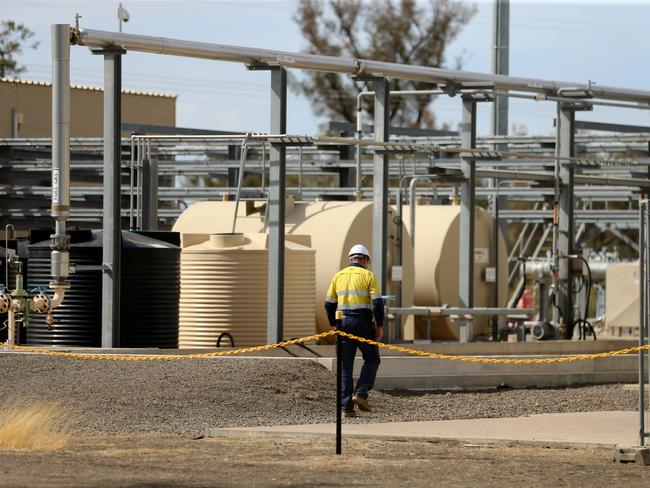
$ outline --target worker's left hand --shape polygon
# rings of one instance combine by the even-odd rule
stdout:
[[[383,327],[379,326],[377,328],[376,326],[376,331],[375,340],[377,341],[381,341],[383,337]]]

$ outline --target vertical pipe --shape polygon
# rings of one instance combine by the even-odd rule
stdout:
[[[143,198],[142,201],[142,229],[154,231],[157,230],[158,216],[158,162],[152,159],[151,154],[150,141],[147,141],[147,152],[146,157],[142,161],[142,180],[143,184],[142,193]]]
[[[339,455],[342,453],[342,404],[341,406],[342,398],[342,337],[337,334],[336,339],[336,386],[337,390],[336,399],[337,404],[336,407],[336,454]],[[339,328],[338,321],[337,322],[337,329]]]
[[[51,255],[51,269],[52,281],[51,286],[65,286],[69,273],[68,237],[66,233],[66,222],[70,212],[70,196],[69,192],[70,170],[70,134],[69,130],[70,122],[70,27],[66,24],[53,24],[52,29],[52,192],[51,215],[55,220],[55,233],[53,240]]]
[[[378,275],[381,294],[387,293],[387,257],[388,253],[387,244],[388,214],[389,207],[388,200],[389,157],[386,152],[376,152],[374,156],[373,191],[373,213],[372,260],[374,272]],[[389,103],[390,87],[387,79],[381,78],[374,81],[374,123],[375,141],[386,143],[389,139]]]
[[[299,145],[298,149],[299,163],[299,173],[298,186],[299,194],[302,194],[302,189],[303,183],[302,179],[303,175],[303,147]]]
[[[120,314],[120,267],[121,235],[120,195],[121,157],[121,51],[104,51],[104,176],[103,217],[102,314],[102,347],[107,348],[119,346]]]
[[[361,189],[362,185],[362,176],[361,153],[361,145],[357,143],[355,155],[356,163],[356,184],[355,201],[362,201],[362,193]],[[361,98],[364,93],[359,93],[357,97],[356,132],[357,141],[361,141],[363,132],[362,121],[362,115]]]
[[[575,228],[574,209],[575,205],[574,194],[574,177],[575,169],[573,164],[564,161],[559,164],[559,201],[557,245],[559,280],[557,291],[560,311],[566,328],[565,339],[572,339],[574,323],[573,316],[574,303],[571,264],[571,259],[567,258],[574,253]],[[556,152],[557,156],[575,156],[575,110],[571,107],[558,102],[557,135],[557,143]]]
[[[475,199],[475,161],[467,158],[461,158],[461,170],[464,178],[461,184],[460,245],[459,268],[459,303],[461,307],[473,307],[474,283],[474,265]],[[463,99],[462,106],[461,139],[461,146],[467,148],[474,148],[476,144],[476,101],[469,99]]]
[[[266,144],[264,141],[262,144],[262,173],[261,178],[262,194],[264,195],[266,191]]]
[[[645,235],[645,207],[642,193],[639,196],[639,302],[640,306],[639,335],[639,347],[644,347],[644,334],[646,327],[647,313],[646,315],[647,300],[645,276],[645,248],[646,244]],[[639,411],[640,417],[639,440],[639,446],[645,446],[645,394],[644,390],[645,384],[644,376],[645,372],[644,357],[645,351],[640,348],[638,361],[639,367]]]
[[[130,180],[129,191],[129,230],[134,230],[134,221],[133,217],[134,207],[134,175],[135,153],[135,149],[134,136],[132,136],[131,139],[130,170],[129,173]]]
[[[505,75],[509,75],[509,0],[494,0],[493,27],[493,42],[492,73],[496,74]],[[508,135],[508,97],[503,95],[497,95],[494,100],[492,110],[492,135]],[[497,145],[494,150],[506,150],[502,145]]]
[[[267,327],[267,343],[273,343],[281,341],[283,337],[284,303],[285,228],[286,168],[286,147],[282,144],[271,144],[269,163],[269,199],[268,203],[269,241],[268,264],[268,304]],[[270,133],[275,134],[286,134],[287,105],[287,74],[285,68],[276,68],[271,71],[271,116]]]

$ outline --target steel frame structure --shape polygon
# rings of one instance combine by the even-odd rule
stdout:
[[[385,245],[388,213],[389,153],[445,152],[460,156],[460,171],[465,178],[461,185],[461,275],[459,290],[463,306],[472,306],[474,200],[476,191],[477,161],[522,156],[515,153],[491,153],[476,150],[476,104],[481,98],[467,94],[463,96],[463,122],[461,130],[462,148],[390,143],[387,112],[389,92],[388,78],[397,78],[429,83],[451,94],[464,91],[473,83],[487,84],[495,89],[531,93],[545,99],[577,99],[576,105],[598,101],[650,108],[650,91],[595,85],[449,70],[367,60],[285,52],[196,42],[156,37],[72,28],[56,24],[53,29],[68,29],[72,44],[96,50],[105,57],[104,164],[105,195],[104,230],[104,306],[116,308],[116,285],[119,281],[119,227],[120,217],[119,192],[120,144],[120,59],[127,51],[136,51],[242,63],[252,69],[271,69],[271,132],[278,136],[264,136],[271,145],[269,196],[269,228],[270,234],[268,340],[282,339],[284,254],[284,205],[286,190],[286,146],[314,143],[347,144],[346,140],[286,137],[286,69],[316,70],[369,78],[375,83],[375,141],[351,141],[373,148],[373,195],[375,203],[373,234],[374,261],[384,292],[386,283]],[[561,209],[558,225],[561,254],[556,252],[558,261],[568,260],[572,249],[574,218],[573,206],[576,167],[607,163],[601,160],[583,160],[573,157],[575,148],[573,106],[567,101],[557,101],[559,117],[558,129],[557,154],[547,160],[555,166],[555,181],[561,176],[561,184],[556,188],[555,197]],[[119,330],[117,319],[107,314],[104,320],[102,345],[114,344]],[[626,186],[649,187],[648,179],[603,179],[593,176],[589,183]],[[522,179],[548,181],[547,175],[527,173]],[[572,311],[572,295],[565,292],[563,309]],[[53,56],[54,69],[69,69],[69,65],[64,66]],[[500,175],[493,173],[488,177],[495,178]],[[503,178],[514,178],[510,173]]]

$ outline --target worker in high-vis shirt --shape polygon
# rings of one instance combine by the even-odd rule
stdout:
[[[336,273],[331,282],[326,297],[325,306],[330,326],[336,327],[337,310],[343,313],[341,327],[343,331],[363,338],[381,341],[383,334],[384,306],[374,273],[367,269],[370,261],[370,254],[365,246],[358,244],[352,247],[349,252],[349,266]],[[340,407],[344,417],[356,417],[355,405],[362,411],[370,412],[371,408],[368,401],[368,393],[372,389],[380,362],[379,351],[377,346],[338,336],[341,343],[342,381],[342,398]],[[353,368],[357,348],[360,349],[364,362],[355,388],[353,381]]]

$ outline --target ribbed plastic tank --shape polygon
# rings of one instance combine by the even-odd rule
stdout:
[[[365,202],[320,201],[316,202],[294,202],[292,198],[288,198],[286,204],[286,235],[308,235],[311,239],[311,248],[316,251],[316,300],[315,309],[318,332],[330,329],[323,305],[327,289],[334,274],[342,268],[348,265],[348,251],[354,244],[362,243],[372,252],[373,203]],[[185,233],[218,233],[231,231],[234,212],[234,202],[200,202],[188,208],[179,218],[174,226],[174,231]],[[263,232],[266,228],[264,224],[264,202],[256,202],[247,206],[240,205],[236,228],[239,232]],[[403,235],[404,248],[403,255],[403,295],[402,306],[409,306],[413,304],[413,275],[414,269],[413,252],[408,231],[405,227]],[[388,235],[388,289],[383,292],[387,295],[396,295],[396,283],[391,280],[390,273],[395,262],[397,228],[394,222],[395,208],[390,208]],[[403,323],[402,336],[408,340],[414,337],[414,320],[410,318]]]
[[[178,312],[180,288],[180,245],[178,233],[135,233],[122,231],[122,252],[120,310],[121,318],[120,347],[143,347],[178,348]]]
[[[102,242],[100,233],[89,231],[71,231],[70,261],[77,266],[77,272],[69,276],[70,289],[66,291],[64,301],[53,313],[55,323],[49,328],[45,322],[45,314],[33,314],[26,335],[27,344],[35,346],[66,346],[97,347],[101,346],[101,293],[102,289],[100,268],[102,260]],[[30,264],[27,277],[28,288],[40,287],[49,294],[48,284],[51,280],[51,256],[49,232],[41,233],[32,232],[32,243],[28,248],[29,260]],[[91,271],[88,267],[95,268]]]
[[[180,314],[179,325],[179,348],[214,348],[220,335],[224,333],[232,334],[236,346],[247,346],[265,344],[267,340],[268,250],[268,236],[264,234],[184,234],[182,238]],[[315,252],[307,246],[290,241],[290,237],[286,240],[285,255],[285,303],[284,338],[296,338],[313,334],[315,330],[314,310],[315,306]],[[230,345],[228,338],[222,341],[223,345]],[[305,238],[296,238],[304,243]]]
[[[174,244],[123,230],[122,235],[120,306],[120,335],[119,346],[124,347],[147,347],[176,348],[178,344],[178,310],[180,259],[180,247]],[[102,231],[71,231],[70,262],[75,265],[77,271],[69,276],[70,289],[66,291],[63,303],[52,313],[56,323],[49,329],[42,314],[34,314],[27,332],[27,343],[31,345],[48,346],[72,346],[97,347],[101,346],[102,262]],[[50,241],[35,242],[29,246],[29,259],[35,263],[29,270],[28,279],[29,287],[39,286],[47,291],[50,278]]]
[[[459,260],[460,238],[460,205],[418,205],[415,212],[414,259],[416,264],[415,271],[415,304],[425,306],[459,306]],[[493,242],[493,218],[483,209],[476,206],[475,221],[474,293],[474,307],[491,307],[494,285],[485,280],[485,269],[495,265],[492,258]],[[505,306],[507,287],[507,254],[504,240],[499,235],[499,306]],[[431,339],[458,339],[458,326],[445,319],[432,320]],[[473,336],[489,335],[489,318],[480,316],[474,322]],[[410,226],[410,209],[405,205],[404,212],[405,225]],[[418,319],[418,330],[422,330],[421,319]]]

